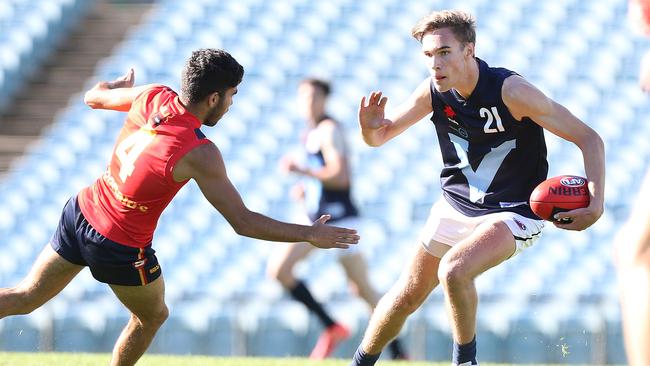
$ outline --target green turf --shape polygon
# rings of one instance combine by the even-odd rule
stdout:
[[[348,366],[350,361],[341,359],[321,361],[313,361],[302,358],[231,358],[196,356],[145,355],[137,365],[142,366],[174,366],[178,365],[187,366]],[[107,366],[110,359],[109,354],[59,353],[8,353],[0,352],[0,366],[42,366],[46,365],[67,366]],[[448,366],[450,362],[442,362],[438,363],[415,361],[402,362],[386,361],[381,360],[376,366]],[[482,363],[482,366],[507,366],[504,364],[498,364]]]
[[[145,355],[136,365],[141,366],[170,366],[174,365],[191,366],[314,366],[349,366],[349,360],[312,361],[299,358],[231,358],[196,356]],[[44,365],[71,366],[83,366],[108,365],[110,355],[104,354],[60,353],[0,353],[0,366],[40,366]],[[417,362],[383,362],[378,365],[395,365],[431,366],[431,363]]]

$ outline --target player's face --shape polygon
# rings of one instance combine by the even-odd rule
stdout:
[[[233,97],[237,92],[237,87],[227,89],[224,93],[218,93],[218,97],[216,102],[211,108],[209,113],[209,117],[206,125],[211,126],[216,125],[219,120],[226,114],[229,108],[233,102]]]
[[[473,60],[473,44],[467,44],[463,46],[456,38],[450,28],[441,28],[425,34],[422,39],[422,53],[436,89],[441,92],[445,92],[456,86],[465,74],[470,61]]]
[[[318,118],[324,114],[325,102],[325,97],[323,92],[320,88],[308,83],[301,83],[298,88],[298,94],[297,98],[300,111],[306,119],[311,120]]]

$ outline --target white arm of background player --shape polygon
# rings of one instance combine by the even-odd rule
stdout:
[[[504,81],[502,92],[503,101],[515,119],[520,120],[524,117],[528,117],[545,129],[560,137],[577,145],[581,150],[590,193],[590,205],[585,208],[577,209],[557,214],[557,219],[572,218],[573,222],[566,224],[554,223],[558,227],[570,230],[583,230],[595,223],[603,213],[605,173],[604,143],[596,132],[576,117],[567,109],[546,96],[538,89],[521,77],[517,76],[510,76]]]
[[[320,169],[312,169],[299,165],[292,159],[288,159],[282,163],[282,168],[286,171],[306,176],[312,177],[320,181],[325,187],[333,189],[341,189],[349,186],[349,174],[347,156],[347,151],[342,127],[331,119],[327,119],[320,122],[317,128],[318,132],[321,137],[320,150],[323,154],[324,164]]]
[[[362,97],[359,108],[358,115],[359,123],[364,141],[371,146],[379,146],[383,144],[403,132],[411,126],[432,112],[430,86],[430,79],[428,76],[415,90],[407,100],[390,111],[389,116],[385,116],[385,107],[388,100],[387,97],[382,96],[382,92],[378,91],[372,92],[366,102],[366,96]]]

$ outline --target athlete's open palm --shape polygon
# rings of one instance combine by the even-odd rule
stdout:
[[[313,246],[324,249],[333,248],[345,249],[354,244],[357,244],[359,240],[356,230],[331,226],[324,224],[332,217],[329,215],[323,215],[313,223],[312,226],[314,230],[312,237],[309,241]]]
[[[381,92],[372,92],[366,103],[366,96],[362,97],[359,109],[359,121],[361,129],[371,130],[378,129],[392,123],[384,117],[385,108],[387,101],[387,97],[383,97]]]
[[[127,73],[121,76],[110,82],[109,81],[110,87],[111,89],[120,88],[130,88],[134,86],[135,82],[134,70],[135,69],[131,68],[127,71]]]

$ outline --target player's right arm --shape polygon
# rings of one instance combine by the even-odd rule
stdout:
[[[358,114],[359,122],[363,138],[366,143],[371,146],[379,146],[405,131],[408,128],[432,112],[430,84],[430,78],[426,78],[415,90],[408,99],[390,111],[387,117],[384,112],[387,101],[387,97],[382,96],[382,92],[372,92],[369,97],[366,105],[366,96],[362,97]]]
[[[530,119],[546,130],[564,139],[573,143],[581,150],[586,177],[588,181],[588,188],[590,195],[590,202],[588,207],[557,213],[557,219],[572,218],[572,223],[555,223],[556,226],[569,230],[583,230],[592,225],[602,216],[604,208],[605,160],[604,144],[599,134],[575,116],[566,108],[548,97],[540,90],[523,78],[515,74],[505,79],[502,88],[502,97],[505,105],[515,119],[521,120],[525,117]]]
[[[191,178],[195,180],[207,200],[222,214],[237,233],[241,235],[269,241],[288,242],[308,242],[319,248],[348,248],[350,244],[358,243],[359,238],[355,230],[347,229],[324,225],[330,216],[322,216],[311,226],[298,225],[281,222],[249,210],[245,205],[240,195],[227,176],[225,165],[219,149],[212,142],[196,147],[179,160],[175,166],[173,172],[174,179],[180,182]]]
[[[103,81],[98,83],[85,93],[84,98],[84,103],[94,109],[105,109],[128,112],[133,102],[142,92],[160,84],[150,84],[134,87],[135,78],[134,77],[134,70],[130,69],[125,75],[112,81]]]

